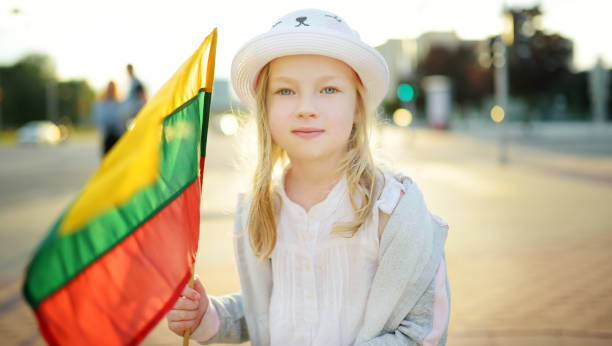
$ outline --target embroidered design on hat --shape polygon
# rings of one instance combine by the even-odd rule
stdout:
[[[296,20],[299,23],[294,27],[305,26],[309,26],[311,25],[304,22],[307,20],[307,17],[297,17]]]
[[[332,18],[338,21],[338,22],[342,22],[343,21],[339,18],[337,17],[339,16],[335,16],[327,15],[327,14],[324,16]]]
[[[281,23],[283,22],[281,21],[279,21],[273,25],[272,28],[274,28]]]

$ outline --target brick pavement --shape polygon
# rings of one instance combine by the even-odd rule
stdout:
[[[447,244],[448,271],[451,283],[452,305],[449,345],[610,345],[612,341],[612,219],[609,212],[612,199],[612,157],[578,157],[559,153],[553,154],[521,148],[510,148],[510,165],[501,168],[495,161],[497,151],[494,144],[452,134],[418,130],[407,137],[396,128],[383,133],[386,144],[380,148],[387,157],[394,158],[392,166],[412,176],[422,189],[432,211],[444,217],[451,227]],[[221,213],[204,221],[196,271],[201,275],[211,295],[234,292],[239,287],[231,246],[231,216]],[[7,345],[42,345],[31,313],[18,298],[19,282],[1,279],[0,284],[0,339]],[[144,345],[180,345],[180,339],[169,332],[163,320],[145,340]]]
[[[446,218],[450,225],[447,247],[448,268],[452,292],[452,308],[449,345],[612,345],[612,275],[612,219],[609,207],[612,201],[612,159],[604,156],[581,157],[511,146],[509,164],[503,167],[496,163],[497,147],[495,143],[477,141],[472,138],[425,131],[418,134],[411,144],[405,139],[409,160],[398,167],[412,174],[421,187],[432,210]]]

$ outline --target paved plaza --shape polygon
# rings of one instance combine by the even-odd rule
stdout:
[[[446,249],[452,302],[448,345],[611,345],[612,339],[612,157],[606,150],[559,150],[551,138],[568,145],[559,135],[548,129],[546,140],[539,140],[537,131],[524,138],[519,134],[512,134],[505,165],[498,162],[499,147],[494,135],[477,135],[472,131],[441,132],[424,129],[403,129],[386,127],[374,134],[377,155],[390,168],[411,176],[420,187],[432,212],[444,218],[450,226]],[[0,145],[0,323],[0,339],[3,345],[43,345],[33,315],[20,296],[23,269],[30,254],[56,218],[95,170],[100,157],[95,136],[82,136],[54,148],[35,148]],[[201,224],[201,234],[196,268],[210,295],[221,295],[240,290],[234,261],[231,235],[236,194],[248,184],[249,176],[241,168],[239,152],[246,146],[243,140],[211,133],[208,142]],[[169,332],[164,319],[144,341],[143,345],[180,345],[182,340]],[[604,147],[612,142],[607,132],[591,136],[585,129],[584,138],[572,139],[577,144],[597,140]]]

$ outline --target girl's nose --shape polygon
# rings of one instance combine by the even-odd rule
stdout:
[[[299,118],[317,118],[318,114],[316,108],[313,97],[308,95],[301,95],[296,115]]]

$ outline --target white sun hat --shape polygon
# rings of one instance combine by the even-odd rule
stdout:
[[[340,60],[349,65],[358,75],[365,89],[365,100],[371,111],[378,106],[387,92],[389,81],[389,70],[385,59],[372,47],[361,41],[358,33],[350,28],[343,19],[332,13],[316,9],[304,9],[289,13],[275,22],[269,31],[254,38],[241,47],[233,59],[231,69],[231,78],[233,87],[237,95],[246,107],[252,110],[256,108],[255,89],[260,71],[267,63],[278,57],[302,54],[313,54],[326,56]]]

